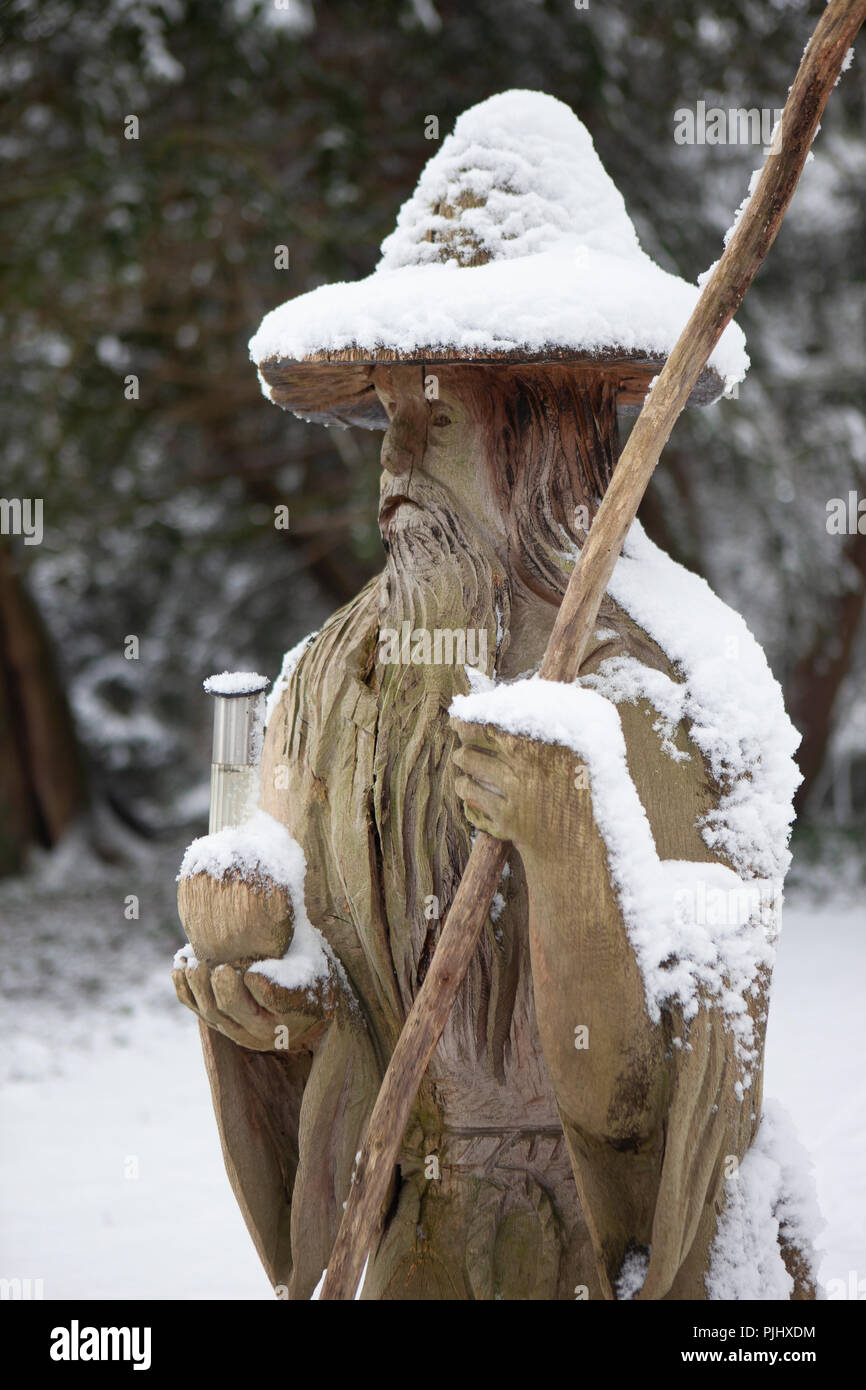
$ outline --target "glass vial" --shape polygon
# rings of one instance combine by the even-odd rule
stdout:
[[[251,672],[224,672],[205,681],[204,688],[214,699],[213,745],[211,775],[209,830],[211,834],[228,827],[239,827],[249,820],[258,806],[265,707],[265,691],[269,683],[267,678]]]

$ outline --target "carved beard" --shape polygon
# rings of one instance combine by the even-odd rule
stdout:
[[[447,722],[451,697],[470,688],[463,665],[450,661],[412,663],[410,656],[425,657],[423,632],[435,656],[435,629],[475,633],[474,654],[479,669],[491,676],[508,636],[511,590],[495,552],[466,516],[458,517],[448,490],[415,475],[411,487],[412,502],[401,504],[386,523],[387,566],[383,577],[376,668],[379,686],[379,717],[374,769],[374,812],[383,863],[383,878],[392,956],[404,1005],[408,1009],[424,977],[442,923],[456,891],[471,848],[471,832],[455,792],[451,756],[456,740]],[[477,954],[463,988],[471,991],[470,1007],[451,1011],[481,1044],[486,1036],[491,967],[490,953],[485,944]],[[439,655],[449,656],[445,639]],[[486,648],[486,662],[477,660]]]

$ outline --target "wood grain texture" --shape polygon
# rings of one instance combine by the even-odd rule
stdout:
[[[651,353],[627,353],[616,348],[576,356],[573,350],[548,349],[540,353],[521,351],[475,353],[426,348],[407,353],[381,348],[371,350],[360,347],[334,352],[321,351],[303,359],[271,358],[260,363],[260,370],[274,403],[312,422],[349,425],[371,429],[386,429],[389,422],[373,387],[373,369],[387,365],[417,364],[432,372],[447,365],[494,366],[505,373],[527,367],[567,366],[576,379],[601,372],[614,388],[618,407],[628,413],[637,413],[644,401],[651,382],[663,368],[665,357]],[[701,406],[711,404],[720,397],[724,384],[715,369],[705,365],[690,393],[688,405]]]
[[[187,935],[197,959],[210,967],[223,963],[281,958],[290,946],[294,916],[292,904],[287,892],[272,882],[252,883],[237,874],[227,874],[219,881],[204,872],[180,880],[178,887],[178,909]]]

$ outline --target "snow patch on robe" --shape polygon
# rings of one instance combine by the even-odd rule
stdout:
[[[631,1249],[626,1255],[616,1282],[616,1298],[621,1301],[630,1301],[639,1293],[644,1284],[649,1266],[649,1249]]]
[[[767,1099],[755,1138],[740,1165],[736,1176],[725,1182],[726,1202],[711,1251],[705,1283],[709,1300],[789,1300],[795,1284],[782,1259],[779,1236],[803,1255],[810,1269],[816,1269],[819,1262],[815,1241],[824,1224],[816,1200],[811,1163],[783,1106]]]

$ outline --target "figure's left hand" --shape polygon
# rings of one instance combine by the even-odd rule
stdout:
[[[335,981],[330,970],[328,977],[303,988],[287,989],[255,970],[242,970],[231,964],[220,964],[211,969],[205,964],[197,961],[174,967],[172,977],[178,999],[208,1024],[241,1046],[258,1051],[293,1051],[310,1046],[333,1014],[335,999]]]
[[[452,716],[449,723],[461,741],[452,758],[460,773],[454,784],[469,823],[499,839],[510,841],[524,855],[556,857],[570,841],[590,808],[588,774],[577,754],[568,747],[510,733],[492,724],[468,723]]]

